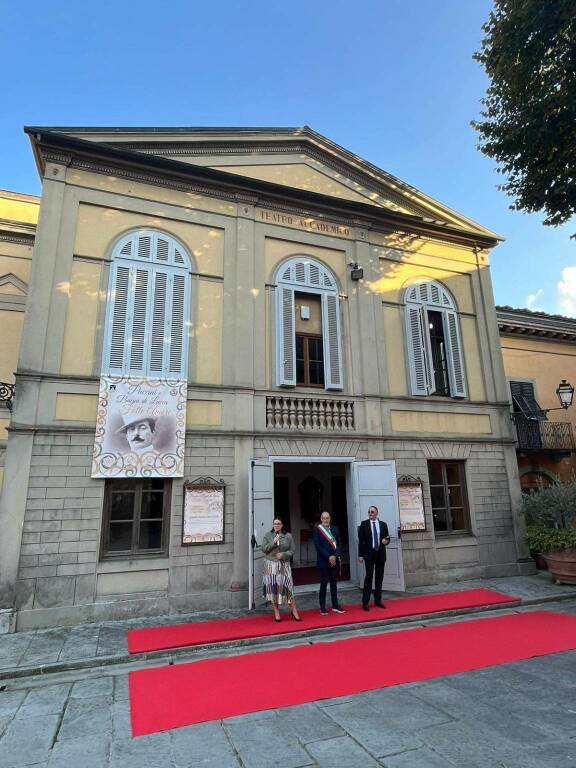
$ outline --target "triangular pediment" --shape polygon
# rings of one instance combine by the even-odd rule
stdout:
[[[7,273],[0,276],[0,293],[4,294],[20,296],[26,296],[28,291],[28,285],[22,280],[12,273]]]
[[[85,141],[92,141],[120,149],[214,169],[239,176],[360,203],[421,219],[425,223],[451,226],[465,233],[500,239],[493,233],[312,130],[306,126],[300,128],[52,128],[47,130]]]

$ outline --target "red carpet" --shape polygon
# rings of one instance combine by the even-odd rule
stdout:
[[[225,658],[205,660],[186,664],[131,672],[129,677],[132,729],[135,736],[167,730],[200,722],[217,720],[256,711],[284,707],[427,679],[564,651],[576,649],[576,617],[544,611],[501,617],[479,619],[438,626],[414,629]]]
[[[446,611],[519,602],[518,598],[512,597],[487,589],[475,589],[453,592],[387,600],[385,609],[371,607],[369,612],[363,611],[360,606],[346,606],[346,613],[341,615],[330,612],[328,616],[321,616],[317,608],[301,612],[302,622],[293,621],[285,614],[281,623],[274,623],[271,613],[224,620],[216,620],[128,631],[128,648],[130,653],[136,653],[274,635],[321,628]]]

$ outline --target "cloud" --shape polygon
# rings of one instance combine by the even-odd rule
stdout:
[[[525,301],[525,308],[536,311],[542,311],[541,307],[537,306],[537,303],[543,293],[543,289],[539,289],[534,293],[528,295]]]
[[[561,279],[557,285],[557,303],[560,314],[576,317],[576,266],[571,266],[563,269],[561,273]]]

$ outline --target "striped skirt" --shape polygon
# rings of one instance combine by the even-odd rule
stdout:
[[[273,561],[268,559],[264,559],[263,586],[263,596],[267,602],[274,602],[279,605],[291,603],[293,595],[293,584],[291,568],[289,561],[283,560],[279,560]]]

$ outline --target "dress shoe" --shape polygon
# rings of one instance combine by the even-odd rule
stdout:
[[[367,611],[365,612],[369,611],[369,606],[367,605],[362,605],[362,610]]]
[[[274,621],[276,622],[280,622],[281,621],[281,617],[274,617]]]
[[[302,620],[302,619],[299,615],[298,617],[293,614],[295,613],[291,613],[291,617],[294,621],[301,622]]]
[[[384,608],[386,607],[384,603],[375,603],[375,607]]]

